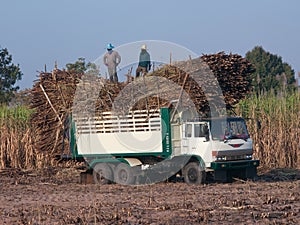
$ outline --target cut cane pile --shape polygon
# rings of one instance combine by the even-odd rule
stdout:
[[[45,151],[52,155],[60,155],[61,153],[68,152],[68,130],[69,126],[68,119],[69,115],[73,111],[96,114],[100,112],[109,111],[113,110],[119,112],[132,109],[157,109],[163,106],[168,106],[172,100],[176,106],[180,105],[184,107],[193,107],[201,114],[209,115],[212,106],[218,111],[225,107],[230,109],[251,91],[251,75],[254,71],[253,66],[245,59],[239,55],[235,54],[227,54],[221,52],[216,54],[204,55],[196,59],[192,59],[184,62],[179,62],[172,65],[165,65],[132,82],[111,83],[101,78],[91,75],[85,75],[72,72],[55,69],[50,73],[44,72],[40,73],[40,79],[36,81],[31,91],[32,99],[31,107],[35,110],[31,120],[37,128],[36,133],[37,139],[35,145],[40,151]]]

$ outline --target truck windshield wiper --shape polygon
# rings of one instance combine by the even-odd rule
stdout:
[[[233,135],[224,135],[224,142],[228,141],[229,140],[237,139],[241,139],[245,141],[247,141],[248,137],[249,136],[245,136]]]

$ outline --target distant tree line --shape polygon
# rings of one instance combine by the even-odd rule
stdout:
[[[0,105],[5,104],[5,105],[9,104],[9,103],[14,96],[15,92],[20,89],[18,88],[20,87],[16,86],[15,87],[16,81],[21,80],[23,74],[22,73],[19,66],[12,63],[12,55],[8,52],[7,48],[6,48],[1,49],[0,47]]]
[[[78,59],[76,62],[72,63],[65,64],[68,71],[72,71],[78,73],[83,73],[87,74],[88,73],[92,73],[96,75],[100,75],[100,70],[98,66],[94,63],[89,62],[87,63],[85,62],[85,58],[81,58],[83,57],[79,58]]]
[[[252,63],[255,67],[256,71],[253,75],[252,78],[253,92],[259,94],[265,92],[273,91],[277,93],[284,90],[294,90],[296,86],[295,83],[295,73],[289,64],[283,62],[281,57],[270,53],[266,51],[260,46],[256,46],[254,49],[246,53],[246,59]]]

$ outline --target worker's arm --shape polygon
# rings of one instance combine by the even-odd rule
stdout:
[[[120,64],[121,60],[121,57],[117,51],[116,54],[116,63],[117,65]]]
[[[107,66],[108,66],[107,59],[107,55],[105,54],[103,58],[103,63]]]
[[[147,57],[147,68],[149,72],[151,69],[151,63],[150,59],[150,55],[148,52]]]

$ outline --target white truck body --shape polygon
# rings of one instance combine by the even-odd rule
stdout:
[[[99,116],[90,118],[87,120],[78,118],[74,118],[76,125],[78,154],[85,155],[117,154],[154,153],[162,153],[161,120],[157,111],[133,111],[124,116],[119,116],[115,115],[111,112],[104,112]],[[149,112],[153,118],[148,119]]]

